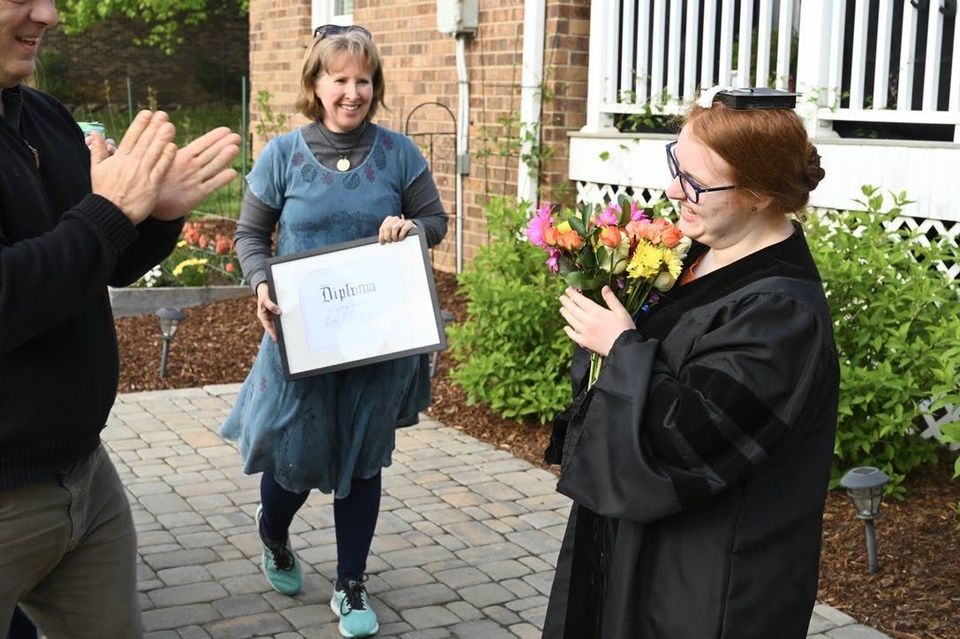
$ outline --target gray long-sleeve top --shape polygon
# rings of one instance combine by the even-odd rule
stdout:
[[[281,210],[270,207],[254,195],[250,189],[245,190],[235,237],[235,244],[242,271],[254,292],[260,283],[266,281],[266,262],[272,255],[272,235],[281,215]],[[336,163],[342,157],[348,157],[352,166],[358,166],[370,151],[376,138],[375,126],[365,126],[346,133],[336,133],[324,127],[322,123],[316,122],[303,128],[303,134],[310,150],[322,165],[336,171]],[[402,212],[405,218],[411,220],[424,233],[428,246],[434,246],[444,237],[447,227],[447,216],[443,208],[437,188],[428,167],[402,192]]]

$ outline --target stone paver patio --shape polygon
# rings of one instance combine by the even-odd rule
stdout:
[[[237,639],[251,637],[333,639],[340,636],[328,603],[335,567],[332,497],[314,492],[291,528],[291,539],[304,567],[304,588],[296,598],[271,591],[259,568],[260,546],[252,518],[259,500],[259,478],[243,475],[236,447],[219,438],[218,429],[235,397],[238,385],[120,395],[103,436],[127,489],[139,535],[139,591],[148,639]],[[410,639],[506,639],[539,637],[569,500],[555,492],[554,475],[426,417],[419,426],[399,430],[393,465],[384,471],[382,510],[368,565],[368,589],[381,620],[380,637]],[[816,606],[809,630],[810,639],[885,639],[884,635],[827,606]]]

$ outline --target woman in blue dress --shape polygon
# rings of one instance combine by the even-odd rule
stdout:
[[[446,219],[436,186],[420,151],[409,138],[370,122],[383,101],[384,81],[380,55],[370,33],[363,27],[319,26],[304,58],[297,109],[313,122],[303,128],[275,138],[266,145],[249,175],[235,241],[243,270],[257,295],[257,315],[265,330],[259,354],[221,431],[225,437],[239,443],[246,474],[261,473],[261,504],[255,516],[263,546],[262,563],[265,576],[277,591],[292,595],[301,590],[301,567],[289,541],[288,526],[312,489],[333,493],[337,550],[337,578],[330,604],[345,638],[375,635],[379,626],[364,587],[366,561],[379,512],[382,467],[390,466],[396,427],[413,424],[429,401],[429,379],[424,357],[408,357],[288,382],[284,380],[273,321],[282,311],[269,299],[265,263],[272,254],[272,236],[276,229],[276,255],[289,254],[374,235],[383,243],[402,240],[415,226],[432,247],[446,235]]]

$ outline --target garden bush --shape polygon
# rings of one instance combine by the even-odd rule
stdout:
[[[449,333],[452,354],[456,364],[451,373],[452,379],[465,390],[470,404],[480,401],[488,404],[494,411],[508,418],[536,418],[542,423],[552,418],[570,399],[569,369],[572,347],[562,330],[563,320],[559,313],[559,297],[564,288],[563,280],[550,273],[544,264],[544,252],[523,239],[522,232],[529,218],[529,207],[498,198],[491,201],[485,212],[490,241],[478,251],[473,261],[459,277],[460,289],[468,298],[467,318],[461,325],[451,327]]]
[[[876,187],[864,186],[860,210],[812,213],[806,225],[808,240],[821,274],[831,310],[841,367],[840,410],[835,453],[834,484],[847,468],[865,465],[880,467],[892,478],[890,491],[902,495],[901,481],[913,468],[935,460],[938,442],[921,438],[923,400],[935,400],[928,410],[960,400],[956,382],[960,363],[960,298],[957,287],[936,266],[938,262],[955,263],[958,249],[945,241],[928,243],[917,233],[905,227],[893,230],[893,221],[909,202],[904,193],[892,194],[893,205],[884,211],[884,197]],[[946,429],[953,434],[955,426]]]

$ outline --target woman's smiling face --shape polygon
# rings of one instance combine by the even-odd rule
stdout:
[[[345,133],[355,129],[365,120],[370,110],[374,92],[372,74],[365,68],[363,61],[347,54],[342,54],[335,58],[327,71],[322,73],[314,84],[315,93],[323,108],[322,122],[326,128],[334,132]]]
[[[685,235],[713,248],[725,248],[737,243],[751,230],[755,216],[751,210],[755,197],[744,195],[739,189],[732,189],[700,193],[699,202],[695,203],[685,195],[678,176],[672,180],[666,191],[668,197],[678,201],[680,208],[678,226]],[[702,187],[715,187],[733,184],[732,170],[729,164],[708,147],[692,136],[684,128],[673,150],[680,172],[694,178]]]

